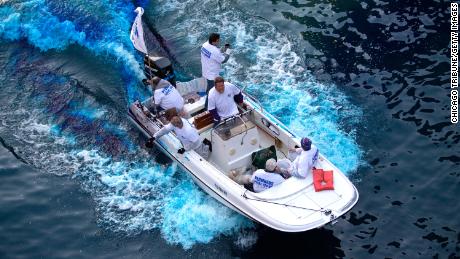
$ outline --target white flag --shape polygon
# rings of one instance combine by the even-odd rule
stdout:
[[[142,24],[142,16],[144,12],[143,8],[139,7],[137,7],[134,11],[138,14],[137,15],[134,21],[131,29],[130,38],[135,48],[145,54],[148,54],[144,39],[144,34]]]

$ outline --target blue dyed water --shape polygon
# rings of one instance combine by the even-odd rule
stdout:
[[[453,198],[458,193],[459,129],[447,122],[448,56],[447,5],[442,3],[421,4],[413,3],[361,2],[331,3],[327,2],[237,1],[100,1],[96,2],[31,0],[27,1],[4,1],[0,6],[0,79],[2,84],[0,121],[2,196],[0,251],[1,257],[61,257],[65,256],[104,257],[136,256],[141,257],[191,257],[305,255],[325,257],[410,256],[453,256],[458,250],[458,221],[454,220],[459,207]],[[335,225],[301,234],[284,234],[257,225],[220,204],[204,193],[181,171],[156,150],[150,151],[143,148],[143,138],[126,120],[126,107],[133,100],[145,97],[146,93],[140,82],[142,58],[129,42],[129,28],[137,5],[145,7],[145,23],[154,33],[150,37],[150,46],[172,58],[180,77],[200,76],[199,47],[211,31],[219,31],[224,41],[231,42],[234,53],[225,68],[225,76],[260,99],[264,107],[297,134],[310,136],[326,156],[353,179],[361,194],[360,204]],[[277,246],[292,248],[286,251]]]

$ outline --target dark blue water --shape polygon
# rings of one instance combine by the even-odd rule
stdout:
[[[460,135],[458,126],[449,123],[449,2],[377,1],[217,1],[100,1],[96,2],[31,0],[27,1],[5,1],[0,4],[0,101],[3,105],[0,114],[0,258],[108,257],[144,257],[148,258],[181,257],[345,257],[349,258],[390,257],[454,258],[460,255],[459,187]],[[234,54],[225,67],[226,77],[244,86],[262,102],[267,109],[300,135],[310,135],[327,157],[347,174],[357,187],[361,196],[358,205],[334,225],[303,233],[290,234],[278,232],[253,223],[223,206],[201,191],[184,172],[180,171],[157,151],[142,149],[144,139],[129,123],[125,115],[127,104],[146,95],[140,83],[142,58],[132,47],[128,36],[134,8],[139,5],[145,8],[145,24],[152,32],[149,45],[172,59],[180,77],[185,79],[200,75],[199,47],[210,31],[220,31],[224,40],[232,43]]]

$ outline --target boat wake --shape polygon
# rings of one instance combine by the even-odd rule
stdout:
[[[200,190],[186,174],[178,170],[174,164],[164,165],[151,158],[156,156],[143,148],[143,138],[130,130],[131,126],[124,115],[124,107],[111,107],[101,104],[107,102],[91,94],[76,80],[54,71],[48,59],[36,52],[21,49],[10,52],[15,58],[5,65],[8,69],[0,74],[5,92],[0,97],[6,108],[0,112],[0,135],[22,161],[42,170],[57,175],[67,175],[79,181],[83,188],[95,199],[99,225],[114,231],[134,235],[146,230],[159,230],[165,239],[172,244],[179,244],[188,249],[198,242],[207,243],[218,235],[237,233],[240,229],[252,226],[251,222],[217,202]],[[19,80],[6,80],[8,74]]]

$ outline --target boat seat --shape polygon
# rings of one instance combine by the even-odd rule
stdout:
[[[191,117],[204,108],[205,100],[206,100],[206,96],[202,97],[201,96],[199,100],[192,103],[185,103],[183,108],[185,113]]]
[[[304,191],[313,192],[314,194],[313,179],[311,172],[305,179],[302,179],[294,177],[290,177],[280,184],[266,190],[258,193],[252,192],[251,194],[252,196],[262,200],[274,200],[286,198],[286,197],[295,195],[297,193]]]
[[[190,81],[186,82],[177,82],[177,84],[176,88],[182,96],[184,96],[190,93],[205,92],[207,87],[207,82],[205,78],[201,77],[200,78],[196,78]]]

